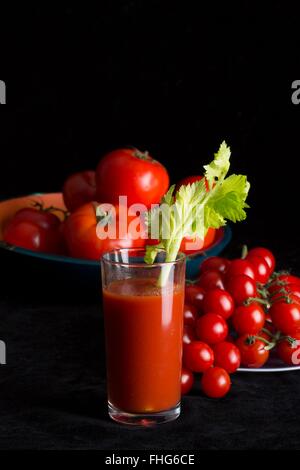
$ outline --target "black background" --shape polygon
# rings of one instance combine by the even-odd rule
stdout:
[[[299,158],[298,134],[300,119],[300,106],[293,105],[291,99],[291,84],[298,76],[300,54],[297,9],[282,2],[233,2],[204,4],[197,2],[165,2],[149,1],[100,2],[98,6],[80,7],[20,7],[3,18],[1,76],[7,83],[7,106],[1,108],[1,158],[0,193],[5,196],[41,191],[57,191],[69,172],[95,167],[100,157],[108,150],[124,145],[133,145],[149,151],[167,166],[173,182],[185,175],[199,173],[224,138],[232,148],[232,166],[234,171],[247,174],[252,184],[250,223],[261,217],[267,222],[264,230],[284,232],[288,222],[291,234],[298,224],[295,210],[298,193],[298,173],[296,169]]]
[[[166,165],[174,182],[186,175],[199,173],[223,139],[232,147],[232,171],[247,174],[252,185],[249,201],[251,207],[247,221],[234,228],[233,250],[242,242],[267,245],[274,249],[281,267],[290,266],[299,271],[299,186],[298,179],[300,106],[292,105],[292,81],[300,78],[299,63],[300,56],[299,15],[293,4],[281,1],[265,2],[180,2],[131,0],[120,2],[99,2],[95,5],[31,7],[26,4],[1,12],[1,41],[0,78],[7,83],[7,105],[0,108],[0,193],[2,197],[60,190],[65,177],[71,172],[94,167],[104,152],[123,145],[133,145],[146,150]],[[237,375],[232,395],[218,404],[195,393],[184,401],[185,413],[179,426],[175,424],[156,433],[130,434],[107,421],[103,405],[105,397],[104,360],[100,367],[96,359],[104,353],[98,336],[102,329],[97,300],[90,298],[78,303],[69,295],[57,300],[53,286],[49,292],[29,291],[26,299],[20,293],[21,283],[11,284],[13,294],[4,287],[6,271],[1,269],[0,336],[10,344],[10,358],[5,370],[1,368],[0,445],[4,448],[173,448],[299,448],[298,399],[289,391],[299,388],[298,374],[258,377],[251,381],[244,375]],[[8,265],[14,276],[17,267]],[[258,426],[263,432],[255,435]],[[30,278],[31,287],[37,281]]]

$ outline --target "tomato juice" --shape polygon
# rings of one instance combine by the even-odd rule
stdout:
[[[119,280],[114,280],[103,289],[103,296],[106,342],[108,396],[109,404],[118,409],[131,413],[153,413],[173,408],[180,402],[180,387],[182,352],[184,290],[183,286],[171,283],[161,288],[157,287],[157,279],[144,277]]]

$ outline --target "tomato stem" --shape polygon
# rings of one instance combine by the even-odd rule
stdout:
[[[262,328],[262,331],[270,336],[270,337],[275,339],[277,334],[275,335],[272,333],[266,328]]]
[[[260,336],[252,335],[249,336],[250,341],[254,339],[255,340],[259,340],[266,344],[265,348],[266,350],[270,350],[274,348],[276,346],[276,342],[269,342],[267,339]],[[252,344],[251,341],[250,344]]]
[[[269,296],[269,294],[267,290],[268,289],[263,288],[265,287],[259,287],[261,288],[257,288],[257,292],[265,299],[267,300]]]
[[[280,293],[288,295],[286,294],[288,294],[287,290],[283,287],[281,288],[277,291],[275,291],[269,294],[270,299],[271,298],[276,295]]]
[[[32,201],[32,206],[38,210],[42,212],[59,212],[63,214],[64,216],[64,220],[68,219],[67,218],[70,214],[70,212],[61,208],[60,208],[53,206],[45,207],[43,202],[36,201]]]
[[[270,306],[269,300],[255,297],[249,297],[244,301],[244,305],[247,306],[254,302],[260,303],[267,306]]]
[[[143,152],[137,149],[135,149],[134,152],[134,156],[142,160],[152,160],[152,158],[150,156],[148,151],[145,151]]]
[[[290,336],[279,336],[281,337],[277,340],[280,342],[281,341],[288,341],[292,348],[296,348],[298,344],[298,340]]]

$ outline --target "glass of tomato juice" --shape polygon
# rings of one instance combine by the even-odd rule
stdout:
[[[144,426],[175,420],[180,415],[182,345],[185,272],[185,255],[179,254],[175,262],[165,262],[165,252],[160,252],[155,263],[150,266],[144,262],[145,251],[141,249],[119,249],[103,255],[101,262],[106,350],[108,400],[108,411],[111,418],[120,423]]]

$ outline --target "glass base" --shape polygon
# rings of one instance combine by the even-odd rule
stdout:
[[[153,426],[160,424],[166,423],[174,420],[178,418],[181,410],[180,403],[173,408],[165,411],[150,413],[138,414],[140,413],[128,413],[118,409],[109,403],[108,404],[108,411],[110,418],[119,423],[120,423],[132,426],[140,426],[144,427]]]

